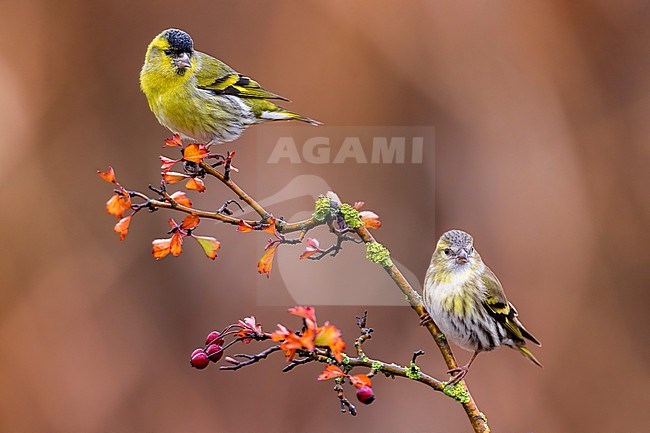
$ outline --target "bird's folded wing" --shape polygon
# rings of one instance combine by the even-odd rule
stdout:
[[[484,305],[489,313],[508,330],[513,338],[523,344],[525,338],[541,346],[538,340],[529,332],[524,327],[517,318],[518,313],[514,306],[506,299],[505,293],[496,275],[487,267],[485,274],[481,277],[486,289]]]
[[[484,304],[488,312],[510,332],[515,339],[523,340],[523,336],[519,327],[516,323],[516,310],[512,309],[510,304],[507,300],[503,289],[498,279],[490,269],[486,267],[486,273],[482,276],[482,280],[486,288],[486,292]]]
[[[244,98],[269,99],[278,99],[287,101],[287,99],[264,89],[255,81],[250,78],[238,73],[227,65],[217,59],[200,52],[201,58],[201,66],[196,72],[199,88],[212,91],[216,94],[232,95]]]

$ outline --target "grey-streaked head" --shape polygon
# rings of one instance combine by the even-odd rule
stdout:
[[[437,244],[434,258],[438,257],[454,267],[462,266],[472,261],[479,256],[473,246],[473,237],[464,231],[455,229],[445,232],[440,238]]]

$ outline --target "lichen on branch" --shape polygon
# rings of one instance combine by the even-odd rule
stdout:
[[[381,244],[377,242],[371,242],[366,244],[366,258],[374,263],[381,265],[383,267],[389,267],[394,266],[390,256],[390,251],[385,247]]]
[[[235,152],[228,152],[224,155],[214,154],[204,144],[190,143],[185,145],[178,136],[173,136],[163,147],[181,151],[178,159],[160,155],[161,171],[160,187],[149,186],[149,193],[124,188],[117,180],[114,170],[98,171],[100,177],[114,186],[113,194],[106,204],[106,212],[118,219],[113,228],[122,241],[126,238],[135,218],[143,210],[150,212],[165,210],[186,214],[180,223],[170,218],[169,238],[155,239],[152,244],[152,253],[155,258],[180,255],[186,238],[194,238],[208,258],[215,259],[221,246],[215,237],[194,234],[203,219],[211,219],[236,227],[240,233],[263,232],[271,235],[257,264],[257,271],[269,277],[277,249],[283,245],[307,244],[305,251],[297,258],[315,260],[336,256],[346,242],[366,243],[366,259],[382,266],[401,291],[412,309],[421,317],[425,312],[421,299],[394,263],[387,248],[375,240],[370,231],[381,227],[381,221],[375,212],[363,210],[364,202],[344,203],[331,191],[315,200],[313,215],[306,220],[291,222],[276,218],[233,181],[230,174],[240,172],[233,164]],[[337,328],[327,322],[318,326],[308,309],[295,308],[291,313],[303,318],[303,329],[295,331],[279,327],[274,333],[266,333],[252,316],[209,334],[205,346],[192,352],[191,363],[195,368],[205,368],[212,362],[219,362],[227,349],[237,343],[273,341],[273,345],[255,354],[237,354],[225,358],[221,369],[236,370],[261,361],[276,352],[283,352],[289,361],[282,371],[290,371],[298,366],[314,362],[326,364],[325,376],[336,381],[335,389],[342,410],[356,415],[356,408],[345,396],[343,385],[348,383],[356,387],[358,401],[369,405],[374,399],[371,378],[380,373],[390,377],[403,377],[422,383],[460,402],[465,410],[475,432],[489,432],[485,415],[479,411],[464,382],[450,386],[422,372],[414,362],[420,351],[414,353],[411,363],[405,366],[370,358],[364,352],[361,345],[371,337],[371,330],[360,323],[361,335],[355,342],[356,356],[344,353],[345,345]],[[189,192],[203,194],[212,187],[206,182],[212,178],[227,187],[235,195],[213,210],[194,208]],[[449,369],[457,368],[457,364],[449,345],[433,321],[426,324]],[[326,225],[336,240],[327,248],[321,247],[318,239],[306,237],[311,229]],[[237,218],[231,205],[244,212],[252,210],[260,219]],[[168,192],[168,188],[174,184],[183,185],[186,191]],[[367,368],[368,373],[350,374],[354,368]]]

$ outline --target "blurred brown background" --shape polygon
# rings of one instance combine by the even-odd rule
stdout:
[[[237,237],[230,227],[213,226],[225,247],[214,264],[191,248],[179,258],[153,261],[149,241],[164,234],[166,213],[138,219],[125,243],[119,243],[103,207],[111,189],[94,172],[112,163],[124,185],[143,188],[157,179],[159,146],[168,133],[156,123],[137,84],[146,44],[161,30],[175,25],[191,32],[198,49],[215,55],[294,101],[288,107],[332,125],[431,125],[436,127],[436,162],[417,177],[377,179],[377,191],[362,191],[347,183],[335,186],[345,200],[366,199],[386,224],[376,235],[419,275],[424,275],[435,240],[445,230],[457,226],[473,233],[480,252],[501,279],[527,326],[545,343],[536,352],[546,368],[539,370],[506,348],[478,358],[467,380],[477,401],[496,432],[646,432],[649,419],[648,277],[650,60],[649,4],[643,1],[459,2],[348,1],[256,2],[193,1],[188,2],[1,1],[0,111],[3,250],[0,262],[0,432],[106,431],[343,432],[458,432],[471,430],[460,406],[420,385],[403,380],[375,379],[376,402],[361,409],[356,418],[340,414],[331,385],[314,381],[320,366],[306,366],[284,375],[281,356],[236,373],[190,369],[187,356],[210,330],[252,313],[269,329],[279,321],[292,324],[282,307],[257,307],[255,261],[264,237]],[[409,308],[372,307],[369,312],[375,336],[367,348],[374,356],[405,363],[416,348],[428,350],[421,367],[443,379],[445,366]],[[338,324],[351,344],[360,307],[320,307],[317,315]],[[238,166],[254,165],[254,134],[238,150]],[[212,188],[218,202],[228,199],[226,192]],[[435,199],[435,216],[422,212]],[[413,207],[393,206],[407,197]],[[470,354],[455,350],[463,363]],[[247,187],[245,170],[239,182]]]

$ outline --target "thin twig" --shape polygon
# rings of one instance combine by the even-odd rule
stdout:
[[[445,386],[444,383],[427,374],[420,371],[417,375],[413,375],[413,370],[411,366],[403,366],[393,363],[389,363],[376,359],[370,358],[363,353],[357,357],[352,357],[346,356],[342,365],[349,368],[360,367],[366,367],[392,377],[404,377],[424,384],[436,390],[442,392]],[[238,354],[231,357],[227,357],[226,361],[233,364],[219,367],[223,370],[236,370],[249,365],[259,362],[270,354],[281,350],[279,345],[274,345],[257,354]],[[283,368],[283,371],[289,371],[298,366],[314,361],[328,365],[336,362],[332,356],[328,354],[316,352],[299,351],[301,358],[292,360],[288,365]],[[243,360],[233,359],[235,358],[243,358]]]
[[[341,412],[345,413],[347,409],[352,416],[356,416],[357,412],[355,406],[345,397],[341,383],[337,383],[334,389],[340,401],[341,407]]]
[[[226,178],[226,176],[210,165],[204,162],[200,162],[199,165],[205,172],[217,178],[234,192],[239,197],[251,207],[256,213],[263,218],[267,218],[271,215],[258,203],[236,184],[232,179]]]
[[[230,200],[225,201],[222,205],[216,212],[220,214],[225,214],[229,216],[231,216],[234,212],[228,208],[232,204],[237,205],[243,214],[244,211],[242,207],[237,201],[233,199],[228,199]]]
[[[292,361],[281,370],[284,372],[288,372],[292,370],[296,367],[300,365],[303,365],[310,362],[314,362],[316,360],[315,359],[308,357],[304,357],[306,358],[301,358],[292,360]]]
[[[275,345],[270,347],[263,351],[259,353],[254,355],[242,354],[237,354],[232,357],[228,357],[226,360],[232,364],[232,365],[219,366],[221,370],[237,370],[244,367],[258,362],[273,353],[281,350],[279,345]],[[237,357],[246,359],[242,361],[236,360]]]
[[[337,243],[323,252],[321,257],[330,254],[334,256],[340,251],[342,243],[347,240],[357,241],[345,235],[354,230],[361,241],[367,244],[375,242],[374,238],[364,226],[353,230],[341,222],[342,218],[317,221],[314,217],[294,223],[288,223],[282,220],[276,220],[276,230],[281,235],[300,231],[300,242],[304,238],[307,232],[317,226],[328,224],[331,230],[337,237]],[[365,337],[359,337],[358,343],[359,358],[348,358],[347,366],[366,366],[388,375],[407,377],[426,384],[439,391],[443,390],[443,383],[415,369],[415,353],[411,366],[406,368],[369,359],[360,348],[365,339],[370,338],[369,331]],[[137,205],[135,212],[147,206],[151,211],[161,208],[171,209],[205,218],[215,219],[228,224],[237,225],[243,220],[219,213],[203,211],[179,204],[165,191],[164,186],[159,190],[151,188],[162,196],[158,201],[138,192],[128,191],[129,194],[145,200],[143,204]],[[204,162],[199,162],[199,167],[206,173],[218,179],[234,192],[238,197],[246,203],[262,218],[262,222],[267,221],[272,215],[225,174],[220,173],[217,169]],[[383,267],[405,296],[413,310],[420,316],[426,313],[421,298],[404,277],[401,271],[392,263]],[[468,398],[462,404],[476,433],[490,432],[484,415],[480,412],[464,382],[460,382]],[[426,327],[434,339],[449,369],[454,369],[458,367],[452,351],[444,336],[433,321],[427,321]],[[259,361],[274,352],[280,350],[279,346],[272,347],[244,361],[236,361],[233,365],[220,367],[225,370],[235,370]],[[332,359],[327,355],[312,353],[308,356],[317,361],[331,363]],[[342,409],[348,408],[352,414],[356,409],[340,394]],[[293,240],[285,240],[282,236],[283,243],[299,243]],[[244,220],[248,224],[253,226],[259,222]],[[334,221],[344,226],[338,228],[334,227]],[[303,363],[301,358],[295,365]]]

